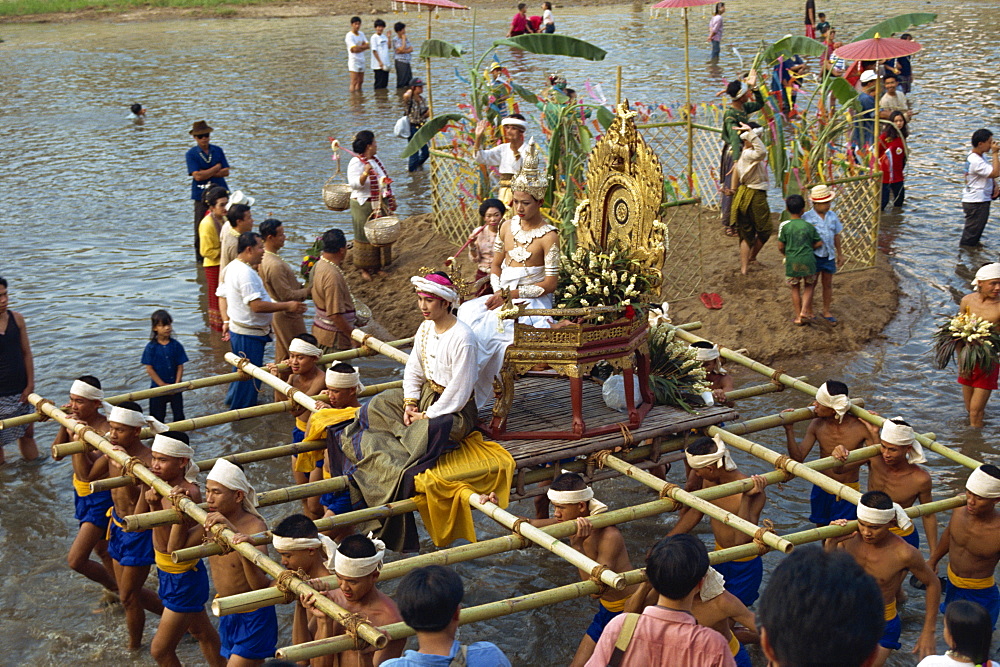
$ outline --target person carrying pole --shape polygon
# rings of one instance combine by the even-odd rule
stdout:
[[[272,544],[280,556],[282,565],[290,571],[304,573],[302,577],[313,580],[331,575],[332,571],[328,564],[332,564],[337,546],[329,537],[319,533],[313,521],[304,514],[292,514],[281,521],[272,531],[273,537]],[[299,644],[317,639],[316,623],[311,621],[311,612],[298,600],[293,614],[292,635],[292,644]]]

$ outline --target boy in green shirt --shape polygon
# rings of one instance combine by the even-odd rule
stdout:
[[[817,278],[816,264],[813,250],[820,248],[823,244],[815,227],[801,217],[805,208],[804,197],[796,194],[788,197],[785,202],[790,218],[779,226],[778,245],[779,251],[785,255],[785,264],[786,280],[791,289],[792,303],[795,314],[794,324],[800,326],[811,323],[812,318],[812,301]]]

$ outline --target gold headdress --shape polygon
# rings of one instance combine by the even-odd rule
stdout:
[[[549,183],[547,177],[539,168],[540,159],[537,146],[532,138],[523,154],[521,169],[513,179],[510,187],[513,192],[525,192],[531,195],[537,200],[543,200]]]

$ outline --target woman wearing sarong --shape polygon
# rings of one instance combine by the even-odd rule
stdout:
[[[740,132],[743,148],[733,170],[731,186],[726,193],[733,195],[731,214],[731,224],[736,228],[740,241],[741,272],[744,276],[773,231],[767,199],[769,180],[766,161],[766,149],[761,139],[763,129],[755,123],[740,124],[736,129]]]
[[[396,203],[389,186],[390,179],[384,166],[376,155],[377,145],[373,132],[365,130],[357,133],[352,146],[353,151],[356,155],[350,161],[347,168],[347,180],[352,189],[350,201],[354,238],[352,255],[354,264],[361,272],[363,277],[368,280],[383,267],[391,263],[391,246],[375,246],[370,243],[365,232],[365,224],[371,216],[374,204],[381,202],[382,207],[390,213],[396,210]]]
[[[220,233],[225,219],[229,199],[227,189],[220,187],[213,187],[205,192],[204,199],[208,211],[199,226],[199,243],[207,285],[209,326],[212,330],[221,332],[223,323],[217,294],[220,273],[221,247]]]
[[[475,389],[477,404],[481,409],[493,394],[493,379],[500,372],[507,346],[513,342],[514,319],[498,319],[498,311],[505,301],[500,290],[508,290],[515,303],[524,303],[527,309],[550,309],[553,305],[553,292],[557,286],[560,256],[558,230],[544,221],[540,208],[547,186],[547,178],[539,171],[536,145],[530,142],[521,170],[512,183],[514,216],[502,224],[496,241],[490,279],[494,294],[477,298],[463,304],[458,311],[458,319],[466,323],[475,335],[478,348],[479,373]],[[551,327],[552,321],[550,317],[529,316],[518,321],[536,327]]]
[[[972,314],[990,322],[995,326],[1000,322],[1000,263],[993,263],[982,266],[976,273],[972,286],[976,291],[963,297],[960,307],[961,314]],[[987,372],[977,366],[969,376],[959,375],[958,381],[962,386],[964,403],[969,416],[970,425],[974,427],[983,427],[985,408],[993,390],[998,389],[998,376],[1000,376],[1000,362],[991,371]]]

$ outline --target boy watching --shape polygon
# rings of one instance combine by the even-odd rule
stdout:
[[[786,281],[791,289],[792,304],[796,315],[793,323],[798,327],[812,322],[812,300],[817,278],[815,257],[813,250],[821,247],[823,243],[815,227],[801,218],[806,204],[802,195],[791,195],[786,200],[786,208],[791,218],[779,226],[778,249],[785,257],[785,265]]]
[[[510,663],[504,654],[492,643],[483,641],[467,645],[460,644],[455,638],[459,622],[459,613],[464,592],[463,584],[459,575],[449,568],[437,564],[413,570],[402,579],[397,589],[395,597],[402,619],[417,632],[418,651],[408,650],[402,656],[382,663],[384,667],[417,667],[425,665],[464,664],[470,667],[509,667]]]
[[[374,23],[375,33],[372,37],[370,46],[371,50],[371,66],[373,70],[375,91],[388,88],[389,72],[391,66],[390,55],[390,44],[389,37],[383,34],[387,24],[381,19],[376,19]]]
[[[815,25],[816,39],[822,42],[825,37],[830,28],[830,24],[826,19],[826,14],[821,12],[817,14],[818,18],[818,23]]]
[[[812,209],[801,216],[817,230],[823,246],[814,251],[816,268],[822,289],[823,310],[822,317],[834,325],[838,322],[831,312],[832,294],[832,278],[838,265],[842,265],[843,259],[840,235],[843,230],[843,226],[838,216],[831,208],[834,195],[826,185],[821,184],[812,188],[811,193]],[[811,308],[808,313],[812,316]]]

